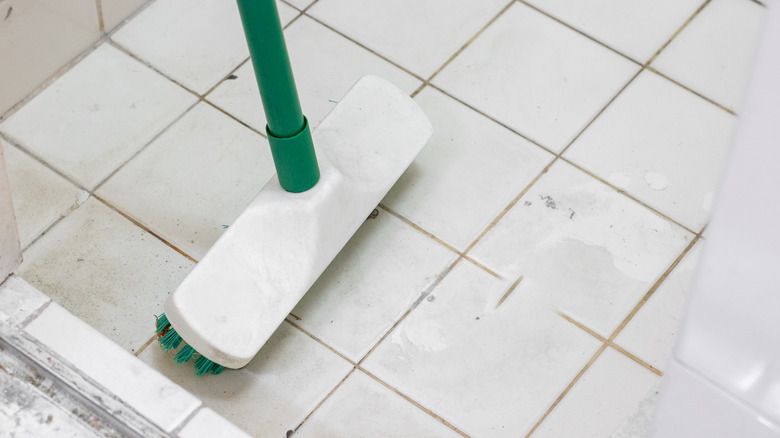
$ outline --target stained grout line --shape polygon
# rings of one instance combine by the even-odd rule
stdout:
[[[319,338],[296,323],[286,318],[285,317],[284,321],[312,339],[340,357],[349,363],[353,366],[357,364],[334,348],[329,345]]]
[[[156,238],[163,243],[192,262],[197,264],[198,261],[168,241],[158,234],[147,227],[131,216],[99,196],[95,194],[91,195],[99,201],[144,231]]]
[[[708,97],[696,91],[672,78],[662,72],[658,70],[652,66],[647,66],[646,70],[650,71],[665,79],[683,89],[689,92],[711,104],[728,113],[732,115],[737,116],[736,112]]]
[[[321,407],[350,376],[354,373],[358,366],[353,366],[352,368],[341,381],[339,381],[331,391],[314,407],[312,411],[307,414],[303,419],[293,430],[293,434]]]
[[[441,88],[435,84],[429,83],[428,86],[440,92],[455,101],[482,116],[508,130],[547,152],[557,157],[558,153],[549,148],[538,141],[530,137],[505,123],[498,120],[492,116],[466,102],[442,88]]]
[[[300,15],[304,15],[308,18],[316,22],[367,51],[387,62],[411,76],[420,81],[425,82],[425,79],[413,72],[385,56],[377,52],[364,44],[349,36],[337,29],[314,16],[304,12]]]
[[[647,66],[651,65],[652,63],[671,43],[700,13],[712,0],[705,0],[697,9],[671,36],[645,63],[644,65]]]
[[[98,21],[99,32],[101,36],[105,35],[105,27],[103,15],[102,1],[100,0],[95,0],[96,11],[97,15]]]
[[[148,340],[134,353],[132,354],[137,357],[150,345],[157,339],[157,335],[155,334]]]
[[[498,309],[509,296],[517,287],[524,278],[525,277],[521,274],[518,278],[509,288],[496,304],[495,308]]]
[[[479,268],[480,268],[490,275],[498,279],[503,279],[499,274],[487,267],[462,253],[454,247],[435,235],[394,210],[388,207],[381,202],[378,207],[395,217],[399,219],[419,232],[425,235],[459,256],[462,257]]]
[[[431,410],[425,407],[415,400],[390,385],[367,370],[360,366],[356,366],[356,368],[366,375],[395,393],[426,413],[465,438],[470,438],[468,435],[459,429]]]
[[[220,107],[214,103],[208,100],[203,100],[202,102],[210,106],[228,117],[241,125],[262,137],[267,139],[267,135],[259,130],[242,121],[232,114]]]
[[[119,43],[109,37],[106,42],[121,52],[147,67],[158,74],[164,77],[196,97],[201,98],[200,94],[194,90],[191,89],[158,68],[150,62],[141,57]]]
[[[603,341],[602,345],[589,361],[574,378],[537,422],[525,437],[530,437],[538,428],[565,396],[609,345],[614,343],[615,339],[647,301],[674,270],[693,247],[700,237],[698,233],[650,288],[618,326],[607,339]],[[598,339],[603,340],[604,338],[599,335],[594,331],[581,326],[574,320],[566,317],[559,313],[565,319],[581,328]]]
[[[645,208],[653,213],[685,230],[694,235],[698,234],[697,232],[684,225],[641,200],[637,198],[623,189],[604,179],[587,169],[572,161],[565,157],[560,157],[561,160],[576,168],[602,183],[613,189],[618,193],[641,205]]]
[[[424,83],[428,84],[445,68],[467,48],[488,28],[498,20],[511,6],[515,4],[515,0],[512,0],[507,4],[493,17],[469,39],[454,53],[432,74],[427,79]]]
[[[631,62],[641,66],[644,64],[638,61],[592,36],[560,19],[548,12],[541,9],[534,5],[527,2],[527,0],[517,0],[517,2],[522,4],[545,16],[588,39],[597,44],[622,57]]]
[[[607,343],[602,343],[598,350],[594,353],[590,359],[582,369],[578,373],[547,409],[546,411],[525,436],[525,438],[529,438],[539,427],[550,414],[570,391],[574,386],[607,348]]]
[[[604,343],[609,347],[621,353],[628,358],[660,377],[664,374],[659,370],[637,356],[629,352],[617,344],[605,338],[585,325],[562,312],[558,311],[558,315],[569,322],[598,340],[600,342]]]

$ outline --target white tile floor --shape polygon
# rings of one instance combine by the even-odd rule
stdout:
[[[205,405],[256,437],[300,436],[646,437],[658,387],[680,318],[723,165],[764,8],[752,0],[618,1],[609,0],[423,1],[292,0],[279,3],[304,108],[315,126],[359,76],[370,73],[386,77],[414,97],[434,123],[435,137],[381,204],[378,218],[369,219],[247,368],[195,379],[191,366],[178,366],[152,342],[154,317],[169,294],[271,174],[262,112],[233,2],[155,0],[82,61],[17,112],[0,119],[0,145],[6,153],[25,253],[17,273],[55,301],[204,401]],[[80,340],[74,332],[52,342],[77,354]],[[212,410],[197,414],[207,426]],[[182,435],[203,436],[192,425]]]

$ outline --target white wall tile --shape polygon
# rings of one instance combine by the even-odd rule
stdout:
[[[50,298],[18,276],[10,275],[4,282],[0,283],[0,314],[5,314],[8,318],[7,323],[13,325],[20,324],[47,303],[50,302]]]
[[[105,32],[109,32],[144,5],[151,0],[100,0],[100,1]]]

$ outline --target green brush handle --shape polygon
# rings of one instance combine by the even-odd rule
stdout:
[[[319,179],[319,170],[308,123],[302,112],[275,0],[237,0],[246,38],[262,100],[267,122],[266,130],[279,180],[282,187],[289,192],[303,192],[314,186]]]

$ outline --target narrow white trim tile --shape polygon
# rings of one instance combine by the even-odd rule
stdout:
[[[21,323],[36,311],[52,300],[41,292],[21,278],[15,275],[10,275],[4,282],[0,283],[0,314],[4,314],[9,318],[4,323],[12,325],[16,325]]]
[[[736,121],[735,117],[652,72],[645,70],[626,89],[572,145],[564,157],[589,170],[694,231],[700,231],[709,219],[721,173],[731,147],[732,134]]]
[[[499,121],[556,152],[561,151],[633,76],[639,70],[639,66],[521,3],[515,3],[479,37],[433,79],[434,84]]]
[[[498,305],[512,283],[496,279],[470,263],[462,262],[451,271],[425,300],[403,320],[364,362],[364,368],[398,390],[437,414],[469,436],[513,437],[525,435],[602,343],[545,308],[543,295],[519,288]]]
[[[474,259],[508,279],[524,277],[518,288],[523,293],[537,293],[543,295],[550,311],[562,312],[607,338],[642,297],[684,249],[693,235],[563,161],[558,161],[550,169],[469,253]]]
[[[249,56],[244,34],[236,2],[217,0],[157,0],[112,36],[112,40],[124,47],[176,81],[199,94],[203,94],[220,81]],[[298,15],[298,11],[286,4],[277,1],[282,24],[286,24]]]
[[[285,37],[303,111],[312,127],[316,127],[360,77],[371,74],[385,78],[407,93],[411,93],[418,88],[421,82],[398,68],[306,16],[302,16],[285,31]],[[266,121],[252,64],[248,61],[234,73],[235,79],[224,81],[208,96],[209,100],[243,122],[264,133]]]
[[[430,0],[426,1],[408,0],[385,1],[381,0],[320,0],[309,10],[309,14],[325,22],[364,45],[422,77],[427,79],[467,42],[507,4],[507,0]]]
[[[103,44],[0,125],[0,130],[12,137],[28,150],[88,189],[93,188],[195,102],[196,97],[110,45]]]
[[[380,210],[378,217],[366,221],[293,310],[293,314],[301,319],[294,322],[355,362],[359,361],[401,316],[433,283],[441,272],[455,261],[457,255],[385,211]]]
[[[626,55],[639,62],[644,63],[662,47],[696,10],[704,0],[637,0],[628,2],[620,0],[592,0],[588,1],[570,0],[524,0],[533,5],[621,53]]]
[[[177,436],[181,438],[252,438],[236,426],[229,422],[209,408],[203,408],[194,416],[178,434]]]
[[[659,370],[664,370],[670,357],[685,313],[688,293],[692,288],[698,262],[703,246],[707,243],[701,240],[688,252],[685,257],[642,307],[615,339],[616,343]]]
[[[183,256],[97,200],[90,198],[26,251],[24,263],[17,269],[17,274],[45,293],[51,298],[127,350],[136,351],[154,334],[154,315],[160,313],[165,299],[183,279],[194,265]]]
[[[205,102],[201,102],[175,123],[99,188],[97,195],[135,219],[188,255],[199,260],[254,197],[260,189],[275,173],[269,147],[266,139],[248,129]]]
[[[645,368],[611,348],[607,348],[591,366],[534,433],[533,438],[556,438],[560,437],[601,438],[606,437],[620,426],[624,419],[633,413],[646,398],[649,393],[655,393],[660,378]]]
[[[160,427],[169,432],[174,429],[202,404],[199,400],[170,381],[115,344],[79,319],[55,303],[52,303],[34,320],[24,330],[72,364],[82,372],[117,396]]]
[[[6,142],[0,138],[0,144],[5,155],[9,181],[12,191],[12,197],[21,245],[23,249],[59,218],[66,215],[87,198],[88,193],[78,188],[42,164]]]
[[[295,433],[295,438],[320,438],[371,437],[394,438],[421,437],[431,438],[438,437],[459,437],[460,435],[433,417],[429,415],[361,371],[355,371]]]
[[[734,111],[738,112],[744,96],[752,67],[765,13],[765,8],[751,1],[735,0],[712,0],[698,15],[669,45],[651,65],[659,71],[697,92]]]
[[[245,367],[239,370],[226,370],[220,375],[195,376],[192,363],[178,364],[174,361],[172,353],[164,353],[156,342],[143,351],[139,358],[203,400],[204,404],[252,436],[284,437],[287,431],[295,428],[314,408],[348,373],[353,368],[350,364],[300,331],[285,322],[280,327],[252,361]]]
[[[384,204],[459,250],[464,250],[481,232],[539,173],[553,159],[552,155],[537,146],[434,89],[427,86],[415,99],[432,121],[434,132],[432,139],[384,199]]]

